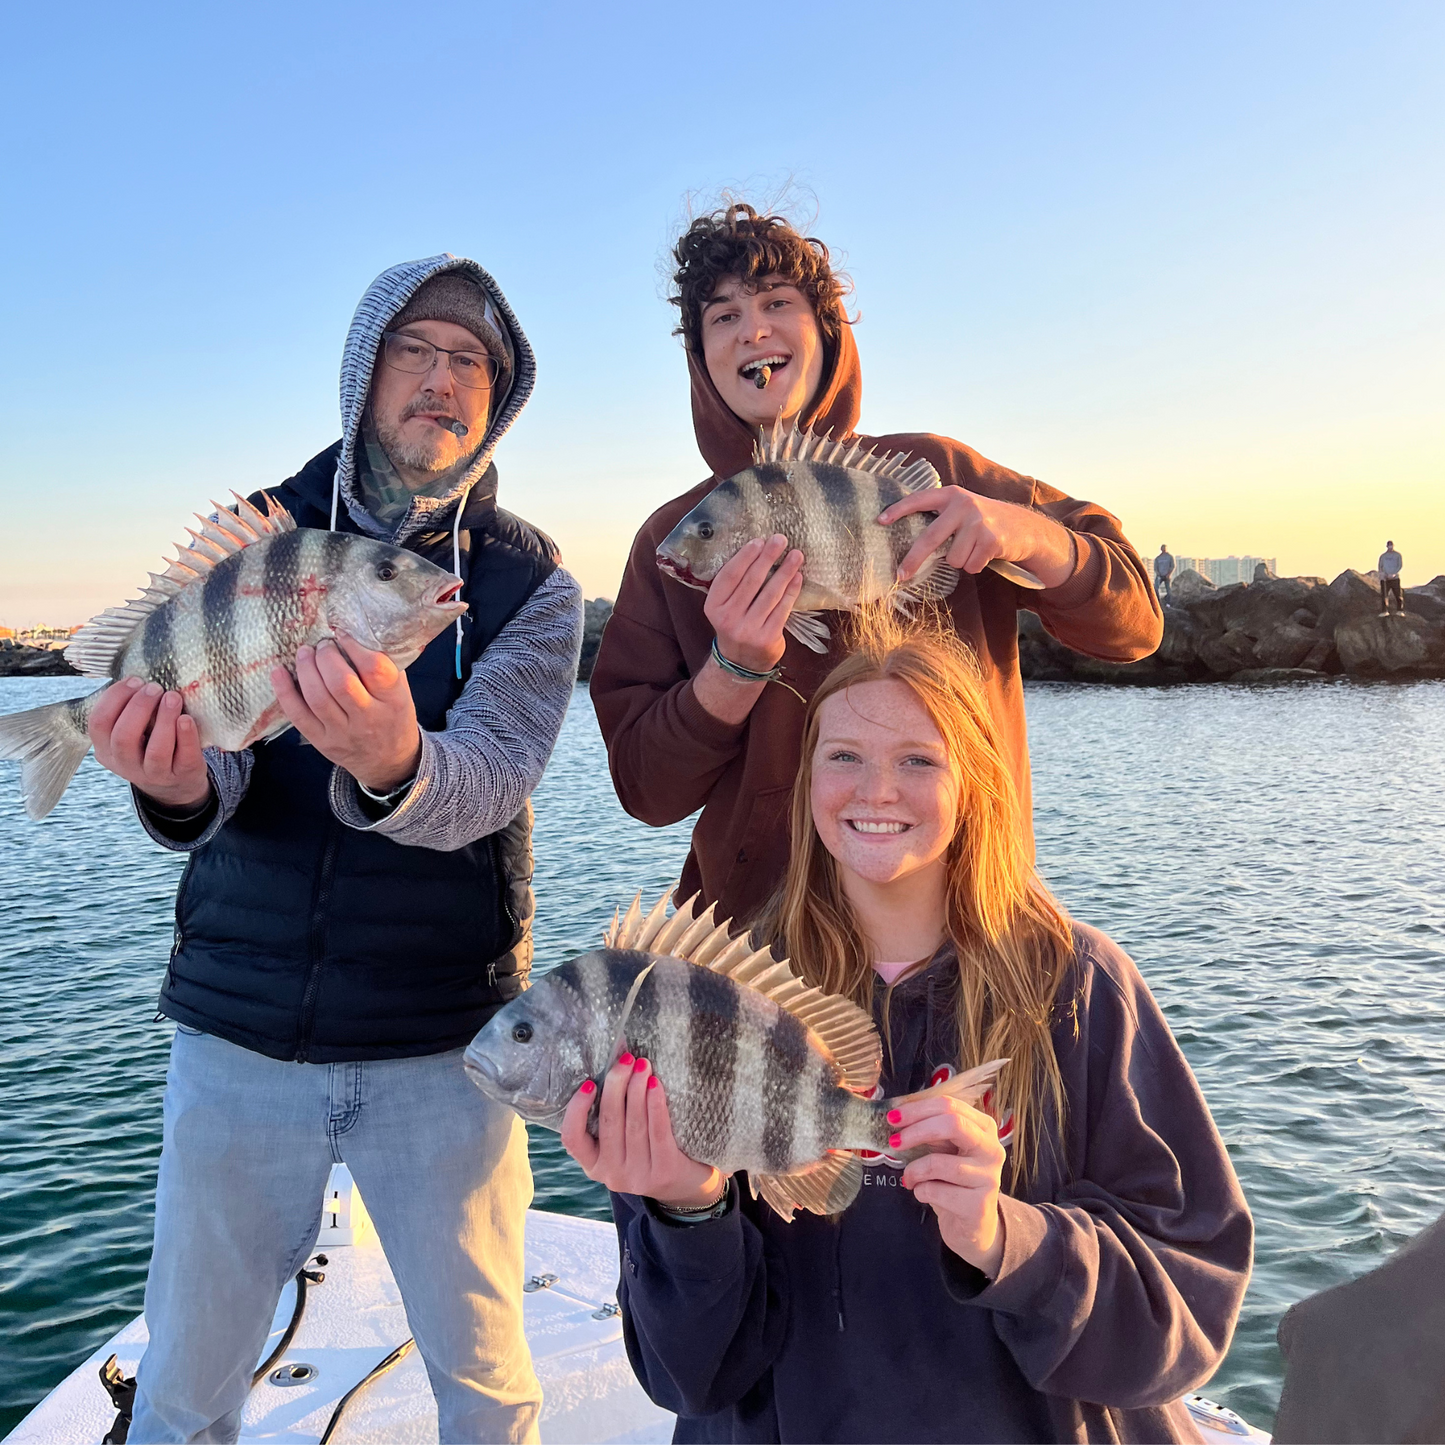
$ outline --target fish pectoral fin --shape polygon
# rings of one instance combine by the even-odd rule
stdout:
[[[818,612],[792,611],[784,625],[784,631],[815,652],[822,654],[827,652],[830,635],[829,630]]]
[[[850,1205],[861,1188],[863,1169],[862,1160],[852,1151],[832,1151],[815,1163],[788,1175],[748,1174],[748,1181],[755,1197],[761,1196],[785,1222],[791,1222],[794,1211],[800,1207],[818,1215],[837,1215]]]
[[[945,553],[940,551],[927,560],[921,570],[907,583],[895,588],[890,596],[893,607],[911,617],[913,604],[938,601],[950,595],[955,590],[961,573],[945,561]]]

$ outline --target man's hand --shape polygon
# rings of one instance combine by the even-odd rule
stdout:
[[[88,731],[99,764],[137,788],[144,796],[162,806],[180,811],[204,806],[210,794],[211,784],[194,719],[182,712],[182,695],[138,678],[129,678],[108,686],[90,715]]]
[[[295,681],[283,667],[272,669],[271,680],[284,715],[317,750],[371,791],[384,794],[414,777],[422,748],[414,704],[405,675],[384,653],[367,650],[353,639],[339,634],[335,642],[325,639],[317,646],[297,649]]]
[[[664,1090],[646,1060],[624,1053],[605,1076],[599,1112],[597,1140],[587,1132],[587,1120],[595,1094],[595,1084],[589,1078],[567,1106],[561,1130],[562,1145],[588,1176],[612,1191],[650,1197],[665,1207],[693,1207],[720,1198],[726,1179],[716,1168],[692,1160],[678,1148],[673,1132]]]
[[[926,1144],[936,1151],[908,1162],[900,1182],[913,1191],[916,1198],[934,1209],[945,1246],[993,1280],[997,1275],[1003,1256],[1003,1225],[998,1203],[1005,1152],[998,1138],[997,1124],[990,1116],[958,1100],[942,1095],[901,1104],[888,1117],[899,1129],[889,1140],[890,1148],[909,1149]]]
[[[743,546],[717,573],[707,593],[703,612],[713,627],[719,651],[729,661],[755,672],[769,672],[779,663],[785,648],[784,626],[803,585],[803,554],[796,549],[789,551],[786,537],[779,534],[767,539],[754,539]],[[722,670],[709,658],[693,683],[697,700],[707,711],[724,722],[739,723],[745,720],[766,684],[745,682]]]
[[[916,512],[938,512],[937,517],[921,533],[899,566],[898,579],[905,582],[916,574],[930,555],[947,546],[946,562],[964,572],[978,574],[993,560],[1011,561],[1034,573],[1047,588],[1060,586],[1072,575],[1075,563],[1075,541],[1069,529],[1033,509],[985,497],[955,485],[913,493],[885,509],[876,520],[885,526]]]

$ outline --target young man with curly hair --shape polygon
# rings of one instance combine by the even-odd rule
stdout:
[[[713,475],[654,513],[638,533],[590,686],[619,798],[629,813],[654,826],[671,825],[701,808],[679,896],[700,892],[722,918],[748,919],[771,894],[787,863],[787,803],[798,766],[804,708],[790,690],[741,679],[712,660],[713,641],[726,661],[756,673],[783,665],[790,686],[806,699],[840,659],[839,628],[823,656],[784,636],[783,625],[801,588],[802,555],[780,535],[750,542],[722,568],[705,595],[664,577],[656,565],[657,544],[718,482],[748,467],[757,432],[779,421],[841,438],[855,436],[861,403],[861,367],[844,306],[844,286],[822,241],[802,235],[782,218],[738,203],[696,219],[675,245],[675,294],[689,367],[695,435]],[[990,701],[1028,819],[1030,795],[1026,732],[1017,646],[1017,610],[1031,609],[1058,640],[1093,657],[1126,663],[1151,654],[1162,636],[1162,615],[1146,568],[1111,513],[988,460],[960,442],[925,432],[862,437],[879,454],[903,451],[932,462],[944,487],[898,502],[878,518],[885,525],[915,510],[938,513],[901,564],[904,579],[941,547],[963,576],[943,607],[980,659]],[[1013,562],[1039,577],[1043,590],[1026,591],[986,567],[994,559]]]

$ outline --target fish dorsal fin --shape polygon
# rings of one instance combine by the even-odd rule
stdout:
[[[755,465],[793,461],[810,461],[857,470],[896,482],[906,493],[941,486],[939,474],[926,457],[910,461],[911,454],[904,452],[879,454],[856,438],[846,441],[833,441],[831,430],[821,437],[812,431],[801,431],[794,425],[784,428],[780,418],[769,431],[760,428],[753,447],[752,460]]]
[[[198,516],[200,531],[187,528],[192,542],[178,549],[178,555],[161,574],[152,573],[140,596],[120,606],[110,607],[80,628],[65,651],[66,660],[84,676],[109,678],[116,656],[146,619],[191,584],[204,580],[218,563],[255,542],[296,529],[290,514],[267,494],[265,513],[233,491],[237,504],[234,510],[213,502],[217,514],[210,518]]]
[[[698,894],[666,918],[665,907],[674,890],[667,889],[646,917],[642,916],[640,892],[622,917],[615,916],[604,936],[604,947],[652,952],[703,966],[763,995],[801,1020],[837,1065],[845,1088],[866,1092],[877,1083],[881,1070],[881,1043],[871,1016],[847,998],[824,993],[797,976],[786,960],[779,962],[768,948],[754,949],[746,934],[733,939],[728,922],[714,923],[714,905],[695,913]]]

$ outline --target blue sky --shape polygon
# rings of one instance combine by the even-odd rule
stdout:
[[[349,314],[367,282],[390,262],[447,250],[475,256],[497,276],[539,352],[539,389],[499,456],[504,502],[554,533],[589,595],[612,595],[630,539],[649,511],[702,478],[659,261],[683,211],[727,186],[764,197],[784,187],[855,278],[866,431],[938,431],[1117,512],[1141,551],[1278,555],[1282,570],[1327,575],[1372,564],[1388,535],[1405,551],[1407,584],[1445,572],[1441,247],[1444,6],[1309,4],[796,5],[761,8],[459,4],[444,12],[376,5],[56,6],[10,11],[0,77],[6,155],[5,294],[0,365],[0,623],[73,622],[126,595],[207,498],[281,480],[337,436],[336,368]]]

